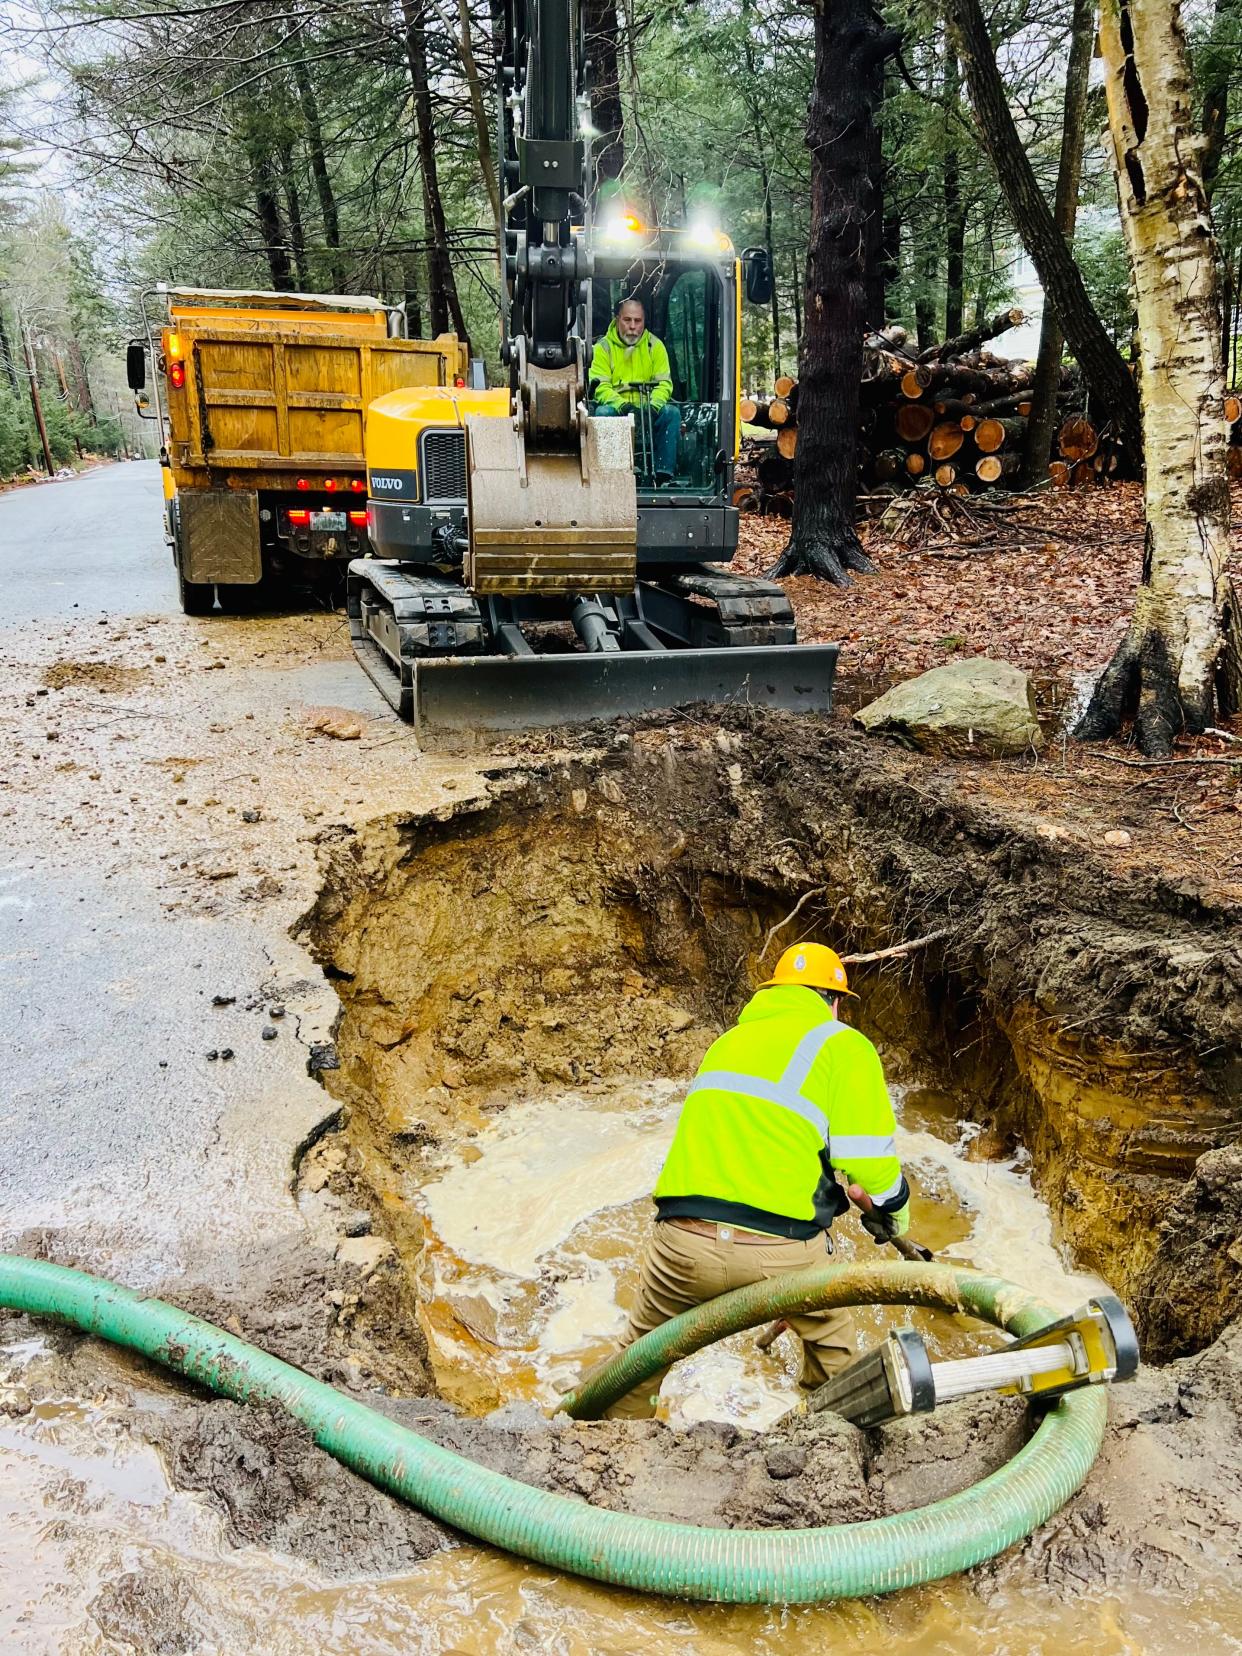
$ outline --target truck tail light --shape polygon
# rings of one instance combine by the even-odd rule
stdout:
[[[305,478],[299,477],[296,481],[296,488],[300,491],[308,491],[310,486],[309,481]]]
[[[366,511],[351,511],[348,515],[350,524],[356,527],[363,528],[367,527],[368,515]]]
[[[185,363],[180,360],[172,360],[168,366],[169,381],[173,388],[179,389],[184,387],[186,378],[186,370]]]
[[[361,493],[365,491],[366,485],[365,479],[355,478],[350,481],[350,488],[353,493]]]
[[[290,525],[297,527],[309,526],[311,514],[309,509],[290,509],[287,514]]]
[[[454,378],[454,386],[457,388],[464,388],[466,384],[465,378],[459,375]]]
[[[337,486],[336,478],[328,478],[324,480],[323,488],[328,492],[332,492],[336,490]]]

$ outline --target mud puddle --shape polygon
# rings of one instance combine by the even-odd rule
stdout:
[[[486,1409],[517,1397],[548,1406],[573,1385],[579,1371],[611,1350],[622,1330],[651,1213],[650,1192],[672,1136],[683,1088],[675,1083],[629,1081],[585,1095],[562,1093],[515,1102],[479,1136],[446,1156],[443,1171],[410,1197],[424,1212],[424,1243],[416,1265],[419,1314],[440,1394],[468,1409]],[[1101,1285],[1098,1278],[1067,1271],[1052,1243],[1050,1218],[1018,1162],[972,1162],[964,1158],[974,1133],[966,1123],[896,1089],[900,1124],[899,1151],[913,1185],[912,1232],[936,1253],[1016,1280],[1059,1308],[1070,1309]],[[679,1427],[714,1418],[761,1431],[795,1403],[797,1342],[786,1336],[765,1356],[746,1332],[677,1364],[662,1390],[661,1417]],[[854,1312],[856,1343],[865,1350],[898,1320],[919,1327],[938,1356],[963,1356],[995,1346],[997,1337],[967,1320],[931,1311],[875,1308]],[[837,1258],[868,1257],[874,1244],[855,1224],[839,1221],[833,1230]]]

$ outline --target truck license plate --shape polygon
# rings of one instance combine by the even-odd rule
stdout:
[[[343,532],[346,528],[346,516],[345,512],[323,511],[317,511],[311,513],[310,524],[311,531],[330,532]]]

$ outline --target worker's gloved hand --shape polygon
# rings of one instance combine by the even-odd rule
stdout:
[[[905,1235],[909,1227],[909,1200],[894,1212],[886,1212],[876,1209],[860,1215],[862,1226],[878,1244],[886,1243],[897,1237]]]

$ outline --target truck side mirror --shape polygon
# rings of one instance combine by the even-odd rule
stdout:
[[[752,247],[744,250],[742,254],[745,299],[750,303],[757,306],[770,304],[773,291],[773,273],[770,255],[766,247]]]
[[[126,358],[126,375],[129,388],[136,392],[143,390],[146,382],[145,359],[145,348],[141,341],[132,341],[127,345]]]

